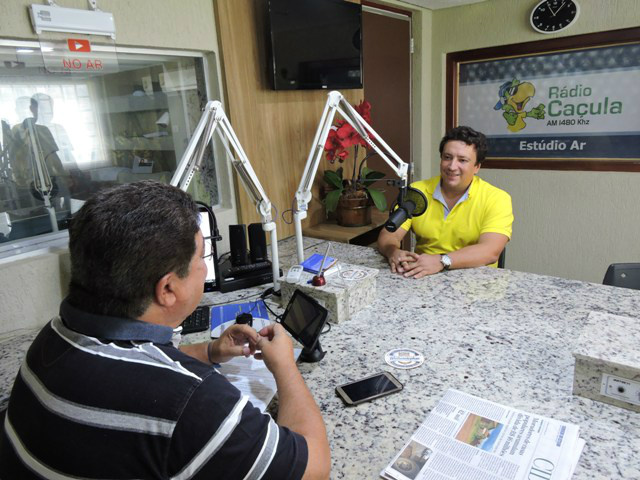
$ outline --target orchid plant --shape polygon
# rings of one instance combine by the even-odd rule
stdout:
[[[366,167],[366,161],[372,156],[376,154],[369,145],[346,120],[341,119],[336,121],[329,132],[324,148],[327,160],[333,164],[337,161],[340,165],[348,159],[351,147],[353,147],[353,165],[350,178],[344,178],[344,170],[342,166],[335,170],[325,170],[323,178],[333,189],[325,196],[325,207],[328,212],[334,212],[342,195],[352,198],[368,196],[379,210],[385,211],[387,207],[386,199],[382,191],[371,187],[374,182],[384,177],[382,172],[372,170]],[[354,105],[355,110],[361,115],[366,122],[370,124],[371,104],[363,99],[358,105]],[[359,147],[365,148],[365,154],[362,160],[358,160]]]

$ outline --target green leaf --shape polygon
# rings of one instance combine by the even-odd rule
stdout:
[[[370,170],[365,176],[364,174],[364,178],[368,180],[378,180],[384,177],[386,175],[382,172]]]
[[[362,179],[361,183],[366,187],[368,187],[376,181],[382,178],[384,178],[385,174],[381,172],[369,169],[367,166],[362,169]]]
[[[340,190],[335,190],[328,192],[326,196],[324,201],[325,205],[326,212],[331,212],[335,211],[340,197],[342,193],[342,188],[338,189]]]
[[[387,202],[385,197],[383,193],[379,190],[371,188],[367,188],[367,192],[373,201],[376,207],[381,211],[385,211],[387,208]]]
[[[326,182],[330,185],[338,189],[342,189],[342,176],[335,171],[331,170],[325,170],[323,177]]]

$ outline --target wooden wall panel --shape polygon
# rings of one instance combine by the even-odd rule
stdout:
[[[327,98],[327,91],[321,90],[307,91],[272,91],[268,75],[268,24],[265,0],[216,0],[216,13],[224,74],[228,116],[259,179],[272,203],[278,210],[277,227],[279,239],[294,235],[294,225],[283,222],[281,213],[290,208],[306,162],[314,135]],[[324,209],[319,200],[319,191],[322,184],[322,172],[326,167],[335,168],[323,159],[314,184],[313,199],[309,205],[309,214],[303,225],[314,225],[324,220]],[[236,187],[240,222],[249,224],[260,220],[253,203],[238,181]],[[363,99],[363,89],[341,91],[352,104]],[[286,215],[288,222],[292,215]]]

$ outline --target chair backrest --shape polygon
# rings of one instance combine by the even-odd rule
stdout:
[[[607,285],[635,289],[640,290],[640,263],[616,263],[609,266],[603,280],[603,284]]]
[[[505,266],[506,248],[506,246],[501,253],[499,257],[497,267],[500,268],[504,268]]]

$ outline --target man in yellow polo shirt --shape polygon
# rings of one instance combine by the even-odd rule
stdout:
[[[513,218],[511,199],[510,195],[476,176],[487,153],[487,144],[485,135],[468,127],[460,126],[449,131],[440,142],[440,175],[427,180],[416,182],[410,186],[424,192],[428,202],[428,208],[423,215],[408,220],[392,233],[383,229],[378,238],[378,249],[388,260],[392,271],[408,277],[419,278],[445,270],[476,267],[487,265],[496,266],[498,258],[511,237]],[[401,249],[401,241],[410,229],[414,231],[417,241],[415,253]]]

